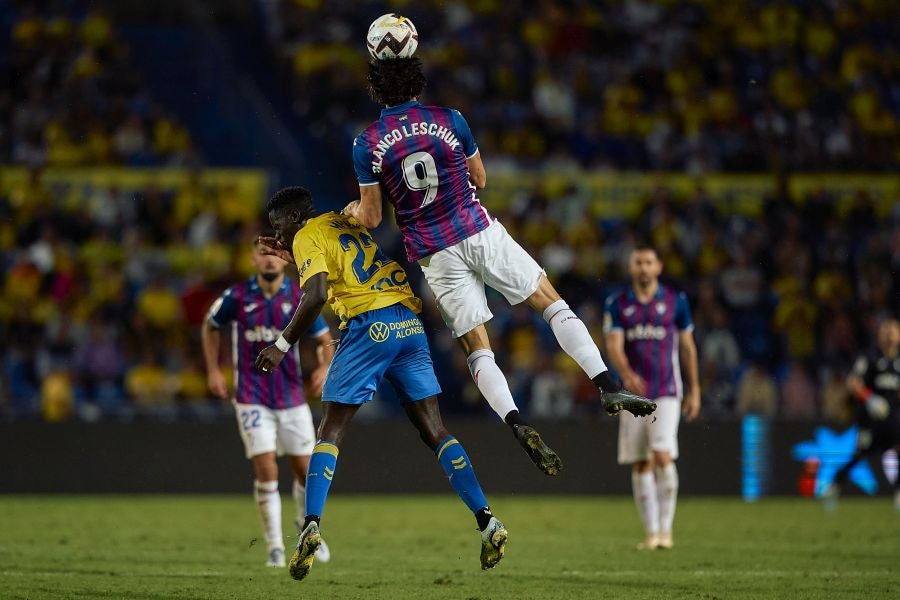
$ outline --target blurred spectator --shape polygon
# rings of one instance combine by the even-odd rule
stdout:
[[[814,420],[818,415],[818,409],[816,401],[816,388],[809,372],[807,365],[802,362],[793,362],[789,368],[787,375],[781,383],[781,392],[782,404],[780,415],[789,419],[802,420]]]
[[[754,361],[745,371],[739,382],[736,395],[736,411],[738,415],[754,414],[769,417],[774,417],[776,413],[778,400],[775,380],[771,377],[763,366]]]
[[[822,388],[822,416],[825,421],[837,427],[842,428],[852,423],[855,418],[855,407],[852,402],[846,386],[845,377],[836,370],[829,370],[825,376],[825,382]]]
[[[68,373],[64,370],[52,372],[45,376],[41,385],[41,410],[44,420],[48,422],[60,422],[69,419],[73,412],[74,395]]]
[[[704,412],[720,415],[728,414],[731,408],[727,402],[734,396],[735,374],[741,362],[741,354],[735,338],[729,328],[728,315],[723,308],[717,306],[711,315],[709,328],[704,332],[702,338],[698,336],[698,346],[700,350],[700,370],[704,395]]]

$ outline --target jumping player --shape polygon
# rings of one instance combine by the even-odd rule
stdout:
[[[268,547],[268,567],[285,567],[281,501],[278,486],[278,471],[276,452],[286,454],[294,476],[293,495],[297,509],[298,532],[304,516],[306,474],[315,438],[312,416],[306,401],[297,349],[268,378],[253,368],[254,357],[267,343],[271,343],[288,323],[301,296],[300,286],[284,277],[286,262],[280,258],[262,253],[258,243],[254,241],[252,259],[257,271],[250,279],[227,289],[212,306],[202,328],[201,335],[210,391],[218,397],[227,398],[229,394],[224,376],[219,365],[220,329],[231,323],[231,339],[235,378],[234,403],[237,419],[247,458],[251,460],[255,476],[254,494],[259,510]],[[308,334],[316,341],[318,366],[311,374],[311,394],[318,395],[333,352],[332,338],[327,323],[320,317],[311,324]],[[324,543],[319,554],[320,560],[327,561],[330,555]]]
[[[860,461],[874,455],[879,455],[890,449],[900,450],[900,321],[888,318],[879,325],[877,339],[877,353],[859,356],[847,380],[847,388],[859,404],[857,411],[858,434],[856,451],[851,459],[837,473],[834,481],[826,490],[824,498],[831,506],[836,502],[852,468]],[[894,508],[900,511],[900,479],[894,479]]]
[[[485,295],[485,284],[501,292],[512,306],[524,302],[545,317],[562,349],[572,357],[600,390],[602,406],[612,415],[624,409],[642,417],[656,409],[652,401],[618,389],[586,327],[558,294],[539,265],[480,204],[476,190],[486,186],[486,170],[469,126],[459,111],[437,106],[424,106],[417,101],[426,83],[419,58],[369,61],[369,94],[383,108],[380,119],[368,126],[353,142],[353,161],[360,188],[360,199],[349,204],[344,210],[368,228],[376,227],[382,221],[382,202],[385,197],[392,203],[409,261],[419,263],[444,320],[465,351],[472,378],[492,409],[507,423],[537,466],[547,475],[556,475],[563,463],[520,415],[502,370],[497,366],[484,324],[492,318]]]
[[[620,414],[618,453],[618,464],[631,464],[633,495],[647,535],[638,549],[672,548],[673,544],[672,531],[678,488],[678,476],[674,461],[678,456],[677,432],[681,413],[691,422],[700,411],[700,390],[696,347],[693,338],[693,325],[687,300],[685,295],[659,283],[662,265],[653,247],[639,246],[632,251],[629,262],[631,285],[624,291],[609,298],[605,304],[604,327],[607,350],[614,366],[622,377],[626,388],[656,400],[657,408],[654,420],[637,419],[628,414]],[[687,393],[683,390],[681,366],[683,359],[687,381]]]
[[[267,246],[291,253],[298,266],[300,283],[305,293],[291,320],[277,341],[259,354],[255,365],[264,372],[272,372],[315,320],[326,300],[341,321],[342,336],[324,383],[322,395],[324,411],[307,476],[306,519],[298,544],[290,563],[291,576],[299,580],[308,574],[321,541],[319,525],[344,433],[358,408],[371,399],[383,377],[394,386],[409,418],[437,458],[456,492],[475,516],[482,537],[481,568],[493,568],[503,556],[508,533],[502,523],[492,515],[469,459],[460,443],[443,426],[436,395],[440,392],[422,323],[416,315],[422,302],[412,294],[404,268],[383,255],[367,230],[351,217],[331,212],[317,217],[309,191],[295,186],[274,193],[266,208],[276,238],[263,240]]]

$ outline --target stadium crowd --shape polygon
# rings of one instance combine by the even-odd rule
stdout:
[[[85,10],[78,2],[64,3],[4,2],[0,33],[0,61],[0,163],[73,167],[104,165],[187,165],[196,163],[196,153],[187,128],[158,104],[144,85],[130,61],[128,46],[120,41],[108,16],[100,10]]]
[[[636,0],[625,2],[529,2],[522,0],[411,2],[397,0],[380,7],[411,16],[421,36],[417,53],[424,61],[429,82],[423,100],[459,108],[467,118],[488,161],[511,161],[532,168],[564,162],[591,168],[687,170],[693,172],[779,170],[887,170],[895,167],[900,157],[900,4],[887,0],[830,0],[822,3],[799,0]],[[349,143],[378,110],[362,91],[366,57],[361,42],[368,19],[360,19],[357,2],[313,0],[260,0],[268,17],[268,33],[287,73],[294,76],[296,109],[337,156],[348,153]]]
[[[638,221],[606,222],[577,209],[584,200],[574,185],[563,198],[548,197],[538,185],[524,199],[497,213],[511,233],[539,259],[564,295],[571,300],[600,341],[603,299],[627,280],[623,259],[638,240],[649,239],[661,252],[668,281],[686,290],[692,302],[701,363],[706,418],[720,418],[749,411],[795,418],[841,417],[845,408],[842,379],[856,351],[869,346],[876,320],[896,309],[900,280],[900,211],[880,215],[866,193],[861,191],[848,211],[838,211],[826,193],[813,195],[799,205],[780,193],[766,200],[765,219],[721,214],[699,188],[693,197],[680,198],[661,186],[649,197]],[[75,188],[66,194],[54,194],[42,181],[42,172],[36,169],[21,184],[0,184],[0,241],[4,275],[0,297],[0,412],[60,419],[76,413],[82,417],[221,413],[227,408],[209,398],[199,350],[199,327],[209,303],[227,286],[251,273],[248,242],[261,228],[259,209],[263,198],[246,198],[232,185],[209,185],[196,175],[179,186],[165,188],[149,185],[131,190],[112,188]],[[492,295],[492,337],[518,399],[534,415],[563,418],[594,410],[595,391],[572,362],[561,354],[544,322],[525,308],[508,309],[500,295]],[[417,267],[412,267],[414,286],[426,300],[423,318],[434,347],[448,412],[486,410],[465,374],[465,361],[434,308]],[[394,258],[403,256],[396,230],[386,227],[376,232]]]
[[[701,186],[684,196],[663,185],[647,195],[636,220],[606,221],[585,208],[591,201],[575,167],[702,171],[883,170],[900,161],[900,54],[897,47],[900,4],[883,1],[775,2],[658,1],[541,3],[485,0],[478,2],[390,2],[387,9],[409,10],[424,37],[420,47],[429,75],[427,94],[467,115],[492,173],[504,167],[572,173],[572,185],[559,195],[537,184],[503,207],[487,205],[537,259],[601,341],[603,299],[628,279],[623,260],[637,240],[648,240],[660,250],[667,280],[689,293],[695,321],[704,395],[704,418],[724,418],[747,412],[798,418],[846,418],[843,377],[854,354],[870,345],[875,322],[900,305],[900,211],[876,203],[863,188],[846,210],[823,190],[795,202],[784,185],[766,198],[759,218],[721,211]],[[0,175],[0,418],[42,416],[46,420],[226,415],[231,408],[209,397],[201,360],[198,329],[209,304],[224,288],[251,273],[248,242],[259,232],[262,194],[249,196],[233,183],[212,181],[200,169],[180,183],[50,185],[45,167],[197,164],[198,158],[187,129],[157,104],[129,66],[128,50],[103,12],[38,13],[28,1],[0,19],[10,34],[0,42],[0,162],[29,166],[26,178]],[[350,140],[377,111],[361,90],[365,67],[355,3],[266,0],[267,33],[298,88],[295,107],[329,154],[350,165]],[[593,411],[596,391],[559,349],[544,322],[526,309],[507,309],[500,295],[492,295],[491,338],[521,405],[536,416],[565,418]],[[435,310],[417,267],[411,267],[414,288],[426,299],[423,317],[435,354],[447,412],[485,412],[464,360]],[[376,233],[394,259],[404,256],[396,230],[386,225]]]

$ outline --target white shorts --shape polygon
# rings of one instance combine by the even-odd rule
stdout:
[[[311,411],[307,404],[285,409],[271,409],[261,405],[235,403],[234,404],[239,429],[245,448],[247,458],[270,452],[277,452],[278,455],[307,456],[312,454],[316,436]]]
[[[619,414],[618,457],[618,463],[624,465],[651,459],[651,451],[669,452],[674,460],[678,457],[677,433],[681,414],[681,403],[677,398],[665,397],[656,400],[657,408],[652,415],[645,417],[636,417],[624,410]]]
[[[513,305],[521,303],[536,291],[544,271],[532,257],[509,235],[501,223],[496,220],[482,231],[419,261],[428,284],[435,296],[437,306],[453,336],[458,338],[491,319],[493,315],[489,309],[485,293],[485,284],[504,295],[508,302]]]

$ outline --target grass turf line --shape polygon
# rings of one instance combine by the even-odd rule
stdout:
[[[847,498],[834,513],[825,513],[817,502],[799,499],[767,500],[747,505],[736,499],[682,499],[676,517],[676,549],[644,554],[633,549],[643,535],[631,499],[606,497],[498,496],[491,506],[511,532],[506,558],[494,571],[481,572],[478,561],[480,545],[473,518],[454,496],[332,496],[322,523],[322,534],[332,549],[332,563],[315,565],[305,582],[292,582],[285,569],[264,568],[265,548],[255,507],[249,494],[245,496],[0,496],[0,596],[7,598],[52,599],[65,598],[193,599],[314,597],[319,598],[561,598],[867,598],[896,598],[900,589],[900,515],[894,514],[888,499]],[[284,498],[287,554],[294,543],[292,502]]]

